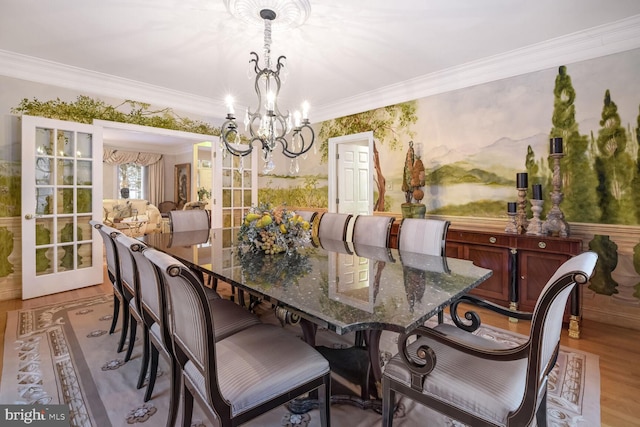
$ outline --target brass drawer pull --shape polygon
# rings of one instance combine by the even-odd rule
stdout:
[[[541,241],[541,242],[538,243],[538,247],[542,249],[545,249],[546,247],[546,243]]]
[[[494,242],[495,244],[497,240],[495,236],[494,238],[493,236],[489,238],[489,242],[493,244]]]

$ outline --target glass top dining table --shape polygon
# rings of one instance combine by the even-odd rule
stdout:
[[[315,241],[288,254],[284,253],[272,255],[240,251],[237,244],[237,229],[212,229],[193,232],[149,234],[139,238],[149,246],[172,255],[191,268],[213,276],[250,294],[284,308],[317,325],[341,334],[355,331],[384,330],[407,333],[433,316],[459,297],[475,287],[491,276],[492,271],[475,265],[470,261],[452,258],[431,256],[394,249],[355,245],[341,241]]]

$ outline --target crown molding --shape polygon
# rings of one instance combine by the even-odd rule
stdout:
[[[628,18],[515,50],[426,75],[391,85],[352,97],[343,99],[331,104],[314,107],[314,122],[319,122],[391,105],[515,76],[630,50],[640,47],[640,14]]]
[[[130,99],[155,105],[164,106],[169,106],[174,110],[209,116],[214,107],[221,103],[209,98],[186,93],[165,88],[138,81],[118,77],[63,64],[3,50],[0,50],[0,75],[55,86],[121,99]]]
[[[519,75],[630,50],[640,47],[640,14],[628,18],[508,52],[422,76],[314,108],[314,123],[450,91]],[[5,51],[0,50],[0,75],[116,98],[137,100],[160,106],[169,106],[176,110],[211,117],[211,111],[224,111],[224,104],[219,100],[198,96],[144,83]],[[215,117],[216,122],[224,119]]]

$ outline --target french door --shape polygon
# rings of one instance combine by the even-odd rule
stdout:
[[[102,219],[102,130],[92,125],[27,116],[22,116],[22,298],[26,299],[84,287],[101,283],[103,279],[102,241],[96,231],[92,230],[89,221]]]

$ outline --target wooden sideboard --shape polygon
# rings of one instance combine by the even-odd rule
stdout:
[[[548,237],[463,230],[457,230],[452,226],[447,233],[446,256],[471,260],[476,265],[493,270],[493,276],[471,292],[477,296],[515,310],[533,311],[540,292],[557,268],[569,258],[582,252],[582,239]],[[564,320],[569,326],[569,337],[579,338],[581,317],[581,287],[577,286],[572,293],[566,311]],[[397,247],[397,239],[398,223],[391,228],[390,247]]]

